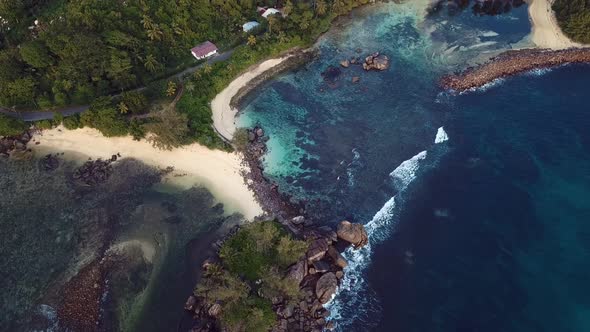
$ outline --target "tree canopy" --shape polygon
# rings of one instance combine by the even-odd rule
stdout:
[[[590,2],[583,0],[556,0],[553,4],[553,10],[555,11],[558,22],[564,33],[577,42],[586,43],[590,43]]]

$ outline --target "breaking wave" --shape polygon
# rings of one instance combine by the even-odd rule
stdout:
[[[444,129],[444,127],[440,127],[437,132],[434,143],[437,144],[443,143],[444,142],[448,140],[448,135]]]
[[[389,174],[397,194],[389,199],[365,226],[369,237],[369,243],[360,250],[347,249],[343,254],[349,264],[345,270],[345,274],[338,292],[327,306],[331,313],[331,318],[337,323],[336,330],[343,331],[353,323],[357,326],[361,325],[369,329],[373,327],[379,322],[380,306],[373,291],[369,288],[367,282],[364,278],[364,273],[371,261],[372,247],[386,240],[392,234],[393,226],[398,220],[399,207],[402,200],[400,195],[417,177],[421,165],[427,157],[427,151],[423,151],[403,162]]]

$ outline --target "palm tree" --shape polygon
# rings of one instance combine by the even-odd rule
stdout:
[[[149,30],[153,29],[154,25],[154,24],[150,17],[146,15],[143,15],[143,17],[141,21],[145,30]]]
[[[155,72],[159,64],[155,57],[151,54],[148,54],[145,60],[144,65],[146,69],[150,72]]]
[[[128,106],[123,102],[121,102],[118,104],[118,108],[121,114],[126,114],[129,110]]]
[[[161,38],[163,35],[163,33],[159,28],[157,24],[156,23],[152,29],[148,29],[147,32],[148,38],[151,40],[161,40]]]
[[[326,2],[323,0],[318,0],[316,4],[316,13],[318,16],[322,16],[326,14],[327,8]]]
[[[273,26],[277,23],[277,19],[276,16],[278,15],[270,15],[267,20],[268,21],[269,33],[270,34],[272,34]]]
[[[254,35],[250,35],[248,36],[247,45],[251,46],[255,46],[257,41],[255,36]]]
[[[192,94],[192,93],[195,89],[195,86],[193,82],[191,81],[190,81],[186,83],[184,87],[186,90],[187,91]]]
[[[288,40],[288,38],[284,31],[279,31],[277,38],[279,43],[282,44],[286,43]]]
[[[293,5],[291,1],[289,0],[287,0],[284,7],[283,8],[283,14],[284,16],[288,16],[292,11],[293,9]]]
[[[177,86],[175,82],[169,80],[166,92],[167,96],[173,96],[176,94]]]

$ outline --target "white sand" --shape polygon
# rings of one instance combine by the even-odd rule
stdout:
[[[138,247],[142,252],[144,259],[152,264],[154,258],[156,254],[156,249],[154,244],[149,242],[145,240],[133,239],[134,240],[129,240],[122,242],[117,243],[111,246],[108,250],[109,253],[119,253],[124,250],[130,247]]]
[[[251,80],[278,65],[290,57],[290,55],[279,58],[267,60],[253,67],[233,81],[212,100],[211,104],[214,126],[218,133],[226,139],[231,140],[236,129],[235,118],[238,112],[238,110],[230,106],[231,100],[239,91],[243,87],[250,83]]]
[[[173,178],[177,181],[188,180],[190,184],[183,183],[187,188],[197,183],[207,188],[217,200],[223,203],[227,213],[240,212],[249,220],[263,213],[262,209],[255,199],[254,194],[246,185],[240,171],[244,169],[239,154],[209,149],[197,144],[190,145],[168,151],[155,149],[152,145],[144,140],[136,141],[129,137],[107,138],[95,129],[86,128],[70,131],[62,127],[50,130],[46,130],[34,138],[42,143],[40,145],[30,144],[34,151],[42,154],[64,152],[66,158],[81,160],[80,155],[95,158],[108,158],[114,154],[120,153],[123,158],[128,157],[138,159],[149,165],[161,168],[173,166],[176,174],[187,174],[187,176]]]
[[[529,14],[532,24],[532,42],[541,48],[561,49],[584,46],[570,40],[561,30],[558,24],[551,6],[553,1],[551,0],[530,0],[529,9]]]

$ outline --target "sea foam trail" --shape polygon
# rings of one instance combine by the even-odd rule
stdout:
[[[369,329],[380,320],[374,315],[379,315],[380,309],[375,296],[366,292],[371,292],[363,275],[364,271],[371,262],[372,246],[380,243],[387,239],[393,230],[391,226],[398,220],[399,193],[403,192],[416,178],[420,165],[427,158],[427,151],[423,151],[403,162],[390,173],[390,177],[398,194],[391,197],[365,226],[370,242],[360,250],[347,249],[343,254],[349,264],[345,270],[345,274],[338,292],[327,306],[331,313],[331,318],[338,324],[337,329],[341,331],[352,323],[361,324]]]

